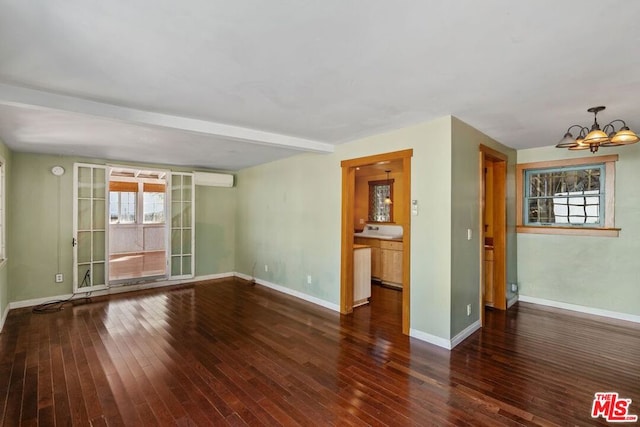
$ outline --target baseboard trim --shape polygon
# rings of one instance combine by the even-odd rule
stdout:
[[[620,320],[628,321],[636,323],[640,323],[640,316],[630,314],[611,311],[595,308],[550,300],[523,295],[519,295],[519,301],[541,305],[589,314],[609,318]]]
[[[234,276],[233,272],[200,276],[189,279],[169,280],[129,285],[118,285],[112,286],[106,289],[91,292],[91,296],[101,296],[118,294],[123,293],[185,284],[225,278]],[[47,297],[25,300],[17,301],[9,303],[8,308],[11,309],[30,307],[57,300],[65,300],[70,298],[74,295],[70,293],[68,294],[56,295]],[[84,298],[84,293],[77,294],[73,299],[80,299]]]
[[[235,276],[242,279],[250,281],[255,281],[255,283],[274,290],[312,303],[334,311],[340,312],[340,307],[336,304],[327,301],[296,290],[260,279],[254,278],[245,274],[236,272]]]
[[[517,301],[518,303],[519,298],[517,294],[515,296],[507,301],[507,309],[512,307]]]
[[[0,319],[0,332],[1,334],[7,317],[10,310],[10,307],[8,303]]]
[[[450,345],[450,349],[454,348],[463,341],[482,327],[481,326],[480,320],[477,320],[455,336],[451,340]]]
[[[213,280],[225,278],[234,277],[236,273],[232,272],[227,272],[225,273],[213,274],[201,276],[197,276],[194,280],[199,282],[202,281]]]
[[[450,340],[415,329],[411,328],[408,334],[412,337],[449,350],[453,349],[471,335],[481,328],[480,320],[477,320],[455,336]]]
[[[421,331],[416,329],[410,328],[409,335],[412,337],[426,342],[446,349],[451,351],[451,341],[447,339]]]

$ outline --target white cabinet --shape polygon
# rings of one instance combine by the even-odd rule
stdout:
[[[368,303],[371,295],[371,247],[363,245],[354,245],[354,299],[354,307]]]

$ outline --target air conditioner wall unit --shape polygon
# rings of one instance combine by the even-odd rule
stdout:
[[[222,187],[233,187],[234,180],[234,176],[230,174],[226,174],[203,172],[194,172],[195,185],[205,186]]]

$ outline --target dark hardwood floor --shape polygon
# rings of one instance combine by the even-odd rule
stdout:
[[[109,258],[109,278],[110,282],[131,279],[135,279],[156,276],[163,276],[166,272],[166,252],[163,250],[159,251],[153,251],[132,253],[116,254],[111,254]]]
[[[508,312],[488,311],[486,327],[450,352],[400,334],[400,292],[374,286],[371,305],[356,309],[352,316],[344,316],[242,280],[226,279],[179,288],[123,294],[65,306],[62,312],[33,315],[29,309],[11,310],[0,338],[0,424],[4,426],[95,425],[439,425],[606,425],[605,420],[590,418],[594,392],[613,391],[633,400],[630,413],[640,414],[640,326],[520,303]]]

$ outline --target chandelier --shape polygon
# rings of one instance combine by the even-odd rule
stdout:
[[[633,131],[631,131],[624,121],[619,119],[614,120],[607,124],[601,129],[597,119],[597,113],[605,109],[605,106],[590,107],[587,111],[594,114],[594,122],[590,129],[580,125],[574,125],[570,126],[562,139],[556,146],[556,148],[567,148],[570,150],[584,150],[588,149],[593,153],[597,152],[600,147],[605,147],[627,145],[637,143],[640,139]],[[580,128],[578,138],[574,138],[570,131],[574,128]],[[616,130],[615,124],[620,123],[622,125]]]

